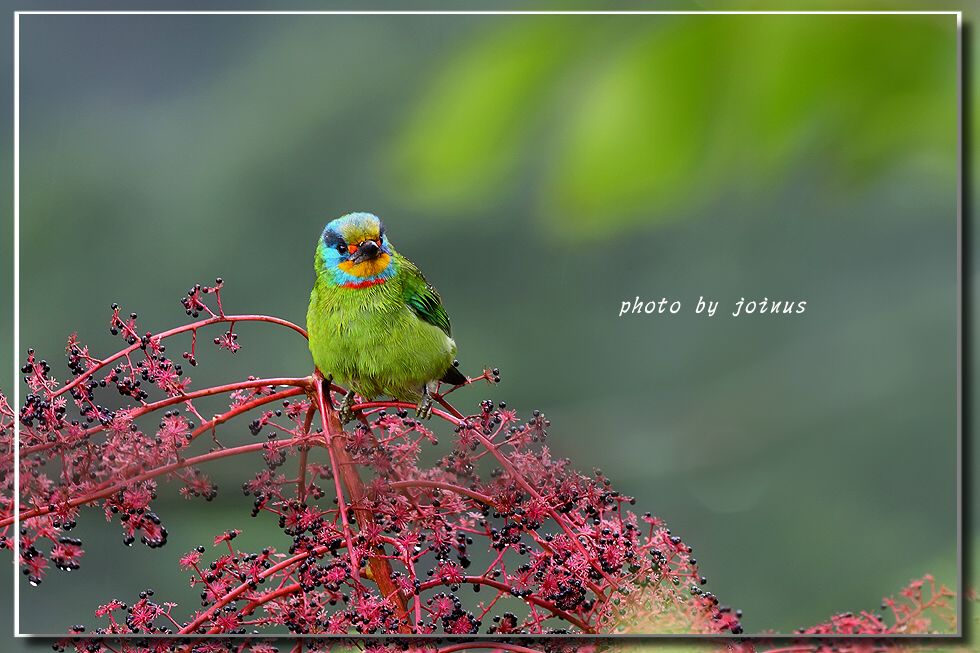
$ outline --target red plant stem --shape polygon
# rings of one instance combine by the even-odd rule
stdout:
[[[352,507],[363,501],[364,487],[357,469],[344,446],[344,430],[337,414],[327,403],[323,390],[323,383],[317,383],[317,401],[327,440],[327,446],[333,473],[341,517],[352,565],[351,572],[354,578],[358,579],[358,566],[351,537],[351,531],[346,509],[343,487],[350,493]],[[375,582],[384,596],[393,597],[399,617],[406,625],[400,627],[400,631],[407,633],[412,632],[407,626],[407,612],[404,600],[393,581],[391,564],[381,555],[369,557],[368,564]],[[374,524],[374,516],[370,510],[355,507],[354,512],[361,530],[366,526]]]
[[[306,495],[306,481],[308,457],[309,447],[303,446],[300,451],[300,457],[297,484],[297,498],[301,503],[305,503]],[[304,434],[309,434],[315,412],[315,407],[311,405],[307,412],[303,427]]]
[[[565,521],[523,477],[513,466],[507,458],[499,453],[497,445],[481,433],[474,430],[475,436],[519,485],[527,492],[546,506],[549,514],[559,525],[569,538],[571,542],[586,559],[590,559],[588,553],[578,540],[576,536],[568,527]],[[415,408],[414,404],[407,402],[389,401],[391,402],[366,402],[354,405],[353,410],[380,408]],[[465,419],[456,417],[446,412],[434,409],[432,413],[455,425],[465,425]],[[591,566],[595,569],[615,588],[616,584],[598,564],[590,560]],[[590,583],[590,588],[599,596],[603,595],[599,587]]]
[[[202,424],[196,429],[191,432],[191,441],[197,438],[203,433],[213,429],[216,426],[227,421],[236,415],[248,412],[254,408],[286,398],[306,393],[304,388],[295,388],[268,395],[258,397],[227,412],[217,416],[211,420]],[[0,527],[3,526],[6,520],[0,522]],[[101,488],[93,491],[96,492],[101,492]],[[21,514],[21,519],[25,518],[25,514]]]
[[[165,407],[202,397],[231,392],[243,389],[268,386],[294,386],[307,388],[311,386],[312,377],[286,377],[284,378],[275,378],[259,379],[210,387],[153,402],[127,412],[128,417],[135,419]],[[21,448],[21,456],[28,455],[53,448],[60,443],[56,442]],[[105,429],[105,426],[100,424],[87,430],[83,437],[88,437]]]
[[[573,615],[559,608],[549,601],[532,596],[521,597],[521,599],[532,605],[538,606],[549,611],[558,617],[578,627],[587,633],[595,632],[592,627]],[[464,576],[461,582],[477,585],[485,585],[506,593],[510,593],[510,587],[503,583],[480,576]],[[420,584],[419,593],[437,586],[448,584],[444,580],[435,579]]]
[[[306,473],[308,462],[308,457],[309,447],[301,447],[300,452],[299,467],[297,481],[297,500],[301,503],[305,503],[306,495]]]
[[[455,417],[459,419],[463,419],[463,415],[456,410],[444,397],[443,395],[435,394],[434,397],[438,403],[444,407],[449,412]]]
[[[590,626],[576,617],[558,608],[550,602],[531,596],[521,599],[532,605],[536,605],[547,610],[556,616],[578,627],[587,633],[594,633],[594,629]],[[281,587],[274,591],[265,594],[249,603],[241,612],[242,617],[250,614],[257,608],[264,604],[295,592],[300,591],[301,587],[298,582]],[[465,576],[462,582],[472,584],[485,585],[509,594],[509,587],[502,583],[479,576]],[[445,584],[442,580],[433,580],[421,584],[419,592]],[[295,562],[291,559],[279,564],[287,562]],[[187,626],[182,633],[191,627]]]
[[[239,390],[259,387],[292,386],[306,388],[311,387],[313,377],[282,377],[278,378],[266,378],[226,384],[202,389],[167,398],[141,407],[128,412],[129,417],[136,418],[164,407],[202,397],[231,392]]]
[[[418,480],[404,480],[388,483],[389,487],[396,489],[416,487],[420,487],[440,489],[467,496],[493,508],[495,505],[491,497],[476,491],[452,484],[438,481]]]
[[[316,383],[318,408],[322,418],[337,492],[339,506],[352,565],[351,573],[356,583],[358,568],[344,494],[345,487],[351,498],[350,506],[357,518],[360,529],[375,522],[370,510],[360,507],[365,491],[356,466],[345,449],[344,430],[335,411],[327,403],[321,383]],[[238,415],[270,402],[310,391],[314,377],[262,379],[216,386],[164,399],[132,410],[129,415],[136,418],[168,406],[198,398],[248,388],[282,385],[296,387],[271,395],[261,396],[214,418],[193,431],[193,438]],[[70,500],[67,505],[76,506],[109,496],[128,485],[213,460],[260,450],[270,445],[266,442],[215,451],[154,469],[124,480],[110,487]],[[405,600],[393,582],[391,565],[379,545],[375,554],[367,556],[372,578],[383,594],[395,600],[401,620],[405,621],[406,613]],[[263,321],[287,326],[306,336],[304,329],[284,320],[260,315],[227,316],[217,315],[201,321],[166,331],[151,337],[158,340],[189,331],[196,335],[198,329],[212,324],[242,321]],[[494,506],[492,498],[478,491],[438,481],[403,480],[390,483],[394,489],[421,487],[454,492],[490,506]],[[213,606],[181,630],[181,634],[193,633],[217,612],[249,589],[251,583],[243,583],[218,600]],[[486,448],[522,487],[535,499],[544,500],[498,450],[492,439],[476,434]],[[530,596],[522,597],[533,609],[536,605],[588,633],[595,631],[588,623],[545,600]],[[140,348],[138,343],[101,361],[52,395],[57,396],[75,387],[104,367]],[[297,493],[301,501],[305,498],[308,437],[272,442],[276,446],[291,446],[302,443]],[[466,643],[438,649],[443,653],[475,648],[493,648],[509,651],[539,653],[533,649],[502,643]],[[301,589],[299,583],[281,587],[254,600],[240,613],[244,616],[265,603]],[[435,410],[436,415],[454,425],[463,425],[466,419],[443,398],[437,395],[436,400],[447,411]],[[511,591],[507,585],[481,576],[466,576],[461,582],[492,587],[502,594]],[[363,410],[379,408],[414,408],[407,401],[364,402],[353,408]],[[303,553],[283,561],[259,575],[262,579],[308,557],[311,553]],[[548,510],[583,554],[587,554],[558,514]],[[44,507],[23,513],[20,518],[27,519],[52,512]],[[420,591],[444,584],[440,579],[421,584]],[[312,406],[305,419],[304,433],[308,434],[313,416]],[[13,519],[0,520],[0,526],[10,525]],[[787,649],[770,653],[794,653],[795,649]],[[410,626],[402,626],[402,632],[411,632]],[[93,427],[92,434],[104,427]]]
[[[257,608],[267,603],[300,590],[301,586],[297,583],[284,586],[262,595],[262,596],[253,600],[243,608],[240,614],[243,617],[249,615]]]
[[[285,447],[307,442],[307,438],[293,438],[293,439],[262,442],[214,451],[147,471],[139,475],[125,479],[107,488],[72,499],[67,502],[67,507],[73,507],[92,502],[111,495],[131,484],[164,475],[183,468],[219,459],[261,450],[270,444]],[[50,507],[46,506],[21,513],[20,518],[22,520],[45,515],[53,511]],[[15,518],[11,517],[0,520],[0,527],[12,524]]]
[[[211,420],[201,425],[191,433],[193,439],[238,415],[248,412],[257,407],[270,403],[294,396],[306,394],[306,388],[293,388],[268,395],[262,396],[240,405],[215,417]]]
[[[351,530],[347,513],[346,502],[339,470],[333,447],[327,446],[332,471],[342,527],[348,550],[352,576],[355,580],[359,580],[359,565],[353,545]],[[327,416],[327,403],[325,399],[321,383],[317,383],[316,395],[318,408],[327,438],[332,439],[337,430],[332,425]]]
[[[368,410],[378,408],[386,409],[387,408],[399,408],[414,409],[418,406],[412,403],[400,401],[369,401],[356,404],[352,406],[352,411]],[[434,408],[431,413],[454,425],[459,425],[463,424],[463,418],[458,418],[449,413]]]
[[[900,617],[896,614],[896,622],[890,633],[905,633],[907,625],[918,618],[928,610],[938,605],[944,604],[946,598],[950,598],[954,595],[943,586],[938,592],[935,587],[934,579],[932,582],[930,599],[926,602],[922,602],[921,587],[917,599],[913,599],[913,603],[914,609],[908,611],[904,616]],[[892,610],[895,615],[894,606]]]
[[[454,644],[437,649],[436,653],[455,653],[459,651],[463,651],[477,649],[490,649],[506,651],[513,653],[543,653],[538,649],[533,649],[519,645],[500,642],[468,642],[464,643]]]
[[[304,338],[308,338],[307,332],[296,324],[283,319],[262,315],[243,315],[227,316],[219,315],[178,327],[156,334],[151,335],[151,338],[161,340],[176,335],[190,331],[196,332],[196,330],[213,324],[242,321],[257,322],[265,322],[285,326],[301,334]],[[53,393],[52,398],[56,397],[79,385],[83,381],[99,370],[107,366],[113,362],[141,348],[141,343],[138,342],[101,361],[100,363],[81,374],[72,381]]]
[[[570,530],[565,521],[517,470],[507,458],[499,453],[497,446],[488,438],[475,429],[474,434],[501,465],[522,488],[545,506],[549,514],[568,536],[570,541],[586,559],[590,561],[590,565],[595,569],[615,588],[616,582],[606,574],[599,564],[592,560],[574,533]],[[599,598],[603,596],[601,589],[591,583],[590,586]]]
[[[179,635],[192,634],[222,608],[246,591],[250,586],[249,581],[239,585],[220,598],[206,611],[189,624],[180,630]],[[257,575],[259,579],[267,578],[290,566],[294,565],[309,557],[312,552],[303,552],[280,562]],[[327,551],[330,547],[320,546],[313,549],[312,553],[317,554]],[[220,631],[212,631],[215,633]]]
[[[154,477],[201,462],[239,453],[244,453],[263,447],[261,443],[230,449],[225,449],[188,459],[146,472],[137,476],[129,478],[107,487],[70,500],[67,505],[73,507],[90,503],[110,495],[129,484]],[[194,438],[237,415],[247,412],[259,406],[293,396],[305,394],[305,388],[299,387],[260,397],[218,416],[194,430],[191,434]],[[45,515],[53,511],[48,506],[22,512],[19,519],[23,520]],[[0,529],[14,523],[13,515],[0,520]],[[398,402],[375,402],[381,407],[401,407]],[[350,469],[354,463],[350,462],[345,467]],[[345,510],[341,501],[342,517]],[[292,443],[299,440],[281,441]],[[450,421],[454,421],[447,415]]]

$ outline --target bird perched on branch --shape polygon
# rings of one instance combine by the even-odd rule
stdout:
[[[417,402],[417,414],[425,419],[431,415],[432,395],[440,380],[456,386],[468,381],[456,366],[456,345],[451,336],[450,321],[438,293],[411,261],[396,252],[389,241],[381,220],[370,213],[349,213],[327,224],[317,245],[314,262],[316,276],[307,316],[310,349],[316,366],[323,375],[347,386],[350,390],[341,407],[341,419],[349,422],[355,392],[368,400],[383,394],[402,401]]]

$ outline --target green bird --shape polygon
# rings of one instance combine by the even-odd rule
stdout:
[[[468,379],[456,368],[456,345],[451,335],[450,321],[439,294],[411,261],[396,252],[389,241],[381,220],[371,213],[350,213],[328,223],[322,233],[315,252],[314,265],[316,276],[307,316],[310,349],[315,365],[324,376],[350,388],[340,411],[344,422],[351,420],[354,392],[369,400],[384,394],[398,400],[417,402],[417,414],[425,419],[431,415],[432,405],[431,395],[440,381],[455,385],[462,385]]]

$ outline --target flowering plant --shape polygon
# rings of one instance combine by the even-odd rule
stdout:
[[[12,455],[13,419],[20,420],[20,560],[32,585],[40,584],[51,566],[77,570],[83,558],[83,543],[70,534],[85,507],[98,507],[122,529],[125,544],[166,545],[168,530],[153,507],[163,480],[177,481],[183,496],[210,500],[219,490],[206,473],[207,465],[241,456],[259,463],[241,487],[253,500],[251,515],[276,519],[289,545],[245,552],[234,545],[238,529],[214,535],[215,551],[202,546],[183,554],[178,562],[201,592],[201,608],[180,617],[173,603],[161,602],[149,590],[127,603],[115,598],[100,606],[98,634],[217,634],[262,631],[335,634],[625,633],[655,621],[659,631],[740,633],[739,615],[706,590],[691,548],[655,517],[631,512],[635,500],[614,490],[608,477],[577,473],[568,461],[554,458],[546,444],[549,421],[536,411],[525,418],[503,404],[483,400],[474,414],[462,415],[446,398],[455,388],[437,395],[436,415],[451,431],[435,465],[421,463],[423,449],[437,447],[440,439],[429,425],[409,416],[410,404],[393,401],[360,401],[356,426],[344,429],[333,407],[335,394],[345,390],[315,375],[291,378],[256,378],[194,390],[185,368],[196,366],[200,334],[219,327],[214,345],[234,353],[240,349],[235,324],[266,322],[306,336],[302,327],[265,315],[230,315],[222,308],[220,279],[212,286],[195,285],[181,301],[192,322],[156,334],[139,329],[136,317],[113,305],[108,327],[126,346],[107,357],[97,357],[73,335],[65,348],[72,377],[62,383],[51,374],[51,365],[30,350],[21,371],[29,391],[17,417],[3,400],[1,446]],[[223,447],[213,435],[219,425],[246,414],[257,443]],[[228,410],[207,420],[196,408],[195,399],[227,394]],[[0,506],[5,543],[14,520],[12,491]],[[167,347],[179,335],[190,335],[190,347],[175,358]],[[471,606],[459,597],[465,585],[487,597]],[[114,391],[128,403],[113,410],[101,395]],[[499,382],[498,370],[487,370],[474,381]],[[2,471],[5,484],[12,488],[12,466]],[[195,453],[200,441],[214,443],[209,451]]]
[[[550,421],[537,411],[523,417],[506,405],[484,400],[473,414],[464,415],[446,399],[457,387],[436,393],[436,416],[446,434],[410,416],[407,402],[358,400],[355,425],[343,427],[333,404],[346,390],[320,377],[253,378],[195,390],[184,368],[198,365],[199,336],[216,329],[213,345],[235,354],[241,347],[234,327],[245,322],[267,323],[306,336],[302,327],[272,316],[226,314],[221,301],[222,280],[211,286],[194,285],[180,301],[191,322],[160,332],[140,331],[136,316],[113,305],[108,330],[125,342],[117,352],[99,358],[73,335],[65,347],[70,378],[60,382],[32,349],[21,368],[28,391],[17,416],[0,394],[0,444],[5,462],[0,477],[7,490],[0,498],[0,547],[13,548],[11,528],[18,523],[20,567],[33,586],[41,584],[50,568],[77,570],[84,557],[84,543],[70,534],[85,512],[96,507],[121,529],[125,545],[165,546],[169,528],[153,508],[163,481],[177,482],[184,497],[209,501],[220,490],[207,474],[207,466],[238,457],[255,463],[240,487],[252,500],[251,517],[275,520],[285,537],[256,551],[236,548],[237,529],[213,534],[212,548],[202,545],[179,555],[179,565],[200,592],[201,607],[189,612],[147,590],[134,597],[109,599],[95,612],[101,623],[92,630],[76,625],[69,633],[104,636],[269,634],[378,635],[517,635],[647,633],[739,634],[741,616],[708,591],[691,547],[653,515],[633,513],[634,499],[619,493],[599,470],[585,475],[551,454],[547,444]],[[839,616],[805,634],[921,632],[929,628],[928,612],[948,608],[949,591],[921,581],[891,604],[891,620],[869,613]],[[209,650],[215,640],[163,639],[115,646],[99,639],[65,640],[79,650]],[[223,447],[216,437],[217,428],[236,417],[247,417],[255,443]],[[198,399],[227,395],[228,409],[208,419],[194,406]],[[240,641],[236,650],[266,653],[271,645],[265,640]],[[177,358],[168,349],[181,335],[191,343]],[[492,368],[467,383],[500,381],[499,372]],[[15,523],[14,470],[19,472],[19,521]],[[435,643],[416,650],[456,651],[459,645]],[[124,405],[111,409],[105,396],[115,390]],[[529,651],[525,645],[499,643],[498,650]],[[339,643],[306,643],[313,650],[329,650]],[[19,422],[19,458],[14,458],[15,422]],[[426,451],[433,451],[435,465],[422,463]],[[553,640],[543,647],[557,650],[567,646]],[[464,586],[479,595],[463,597]]]

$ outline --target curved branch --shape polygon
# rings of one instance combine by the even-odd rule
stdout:
[[[224,413],[202,424],[196,429],[191,432],[191,442],[204,433],[238,415],[249,411],[257,407],[296,395],[305,394],[305,388],[294,388],[269,395],[258,397]],[[69,501],[69,506],[81,505],[102,497],[102,489],[95,494],[86,495],[80,499]],[[22,513],[20,519],[36,517],[53,511],[46,507],[42,509],[37,509]],[[0,528],[14,522],[14,518],[11,516],[0,520]],[[135,477],[122,482],[123,487],[127,483],[142,479]],[[182,461],[186,464],[188,460],[196,460],[192,458]],[[121,484],[119,483],[110,487],[116,488]],[[224,449],[219,451],[230,451]],[[199,455],[199,459],[204,457]]]
[[[507,651],[513,653],[543,653],[543,651],[538,649],[534,649],[519,645],[500,642],[483,642],[476,641],[449,645],[436,650],[436,653],[454,653],[458,651],[463,651],[477,649],[489,649]]]
[[[258,379],[215,386],[166,398],[125,412],[129,418],[135,419],[165,407],[203,397],[232,392],[243,389],[268,386],[293,386],[307,388],[311,386],[312,377],[285,377],[277,378]],[[21,456],[29,455],[54,448],[60,444],[56,441],[30,447],[22,448],[20,452]],[[86,430],[82,437],[87,438],[106,429],[105,425],[100,424]]]
[[[241,584],[223,596],[210,608],[189,624],[181,629],[178,634],[192,634],[222,608],[250,588],[250,581]],[[327,551],[331,547],[323,546],[318,546],[311,551],[298,554],[280,562],[257,575],[260,580],[273,575],[284,569],[303,561],[313,553],[318,554]],[[212,629],[208,634],[215,634],[221,631]]]
[[[257,608],[267,603],[286,595],[299,591],[301,587],[297,582],[293,584],[284,586],[265,594],[258,598],[253,600],[243,608],[240,614],[246,616],[252,613]]]
[[[469,489],[449,483],[437,481],[421,480],[405,480],[403,481],[395,481],[388,483],[388,486],[395,489],[417,487],[439,489],[452,492],[466,496],[491,507],[496,507],[492,498],[477,491]]]
[[[555,521],[568,537],[571,543],[586,559],[590,561],[590,565],[608,581],[612,587],[617,587],[616,583],[601,567],[598,563],[592,560],[573,531],[569,527],[566,521],[524,477],[513,465],[509,459],[498,451],[497,445],[479,431],[474,429],[475,436],[516,482],[529,494],[545,506],[548,513]],[[590,584],[592,590],[601,596],[602,592],[596,585]]]
[[[352,463],[342,441],[344,430],[336,412],[329,406],[323,391],[323,383],[317,383],[317,402],[327,441],[327,449],[333,474],[341,519],[351,558],[352,577],[358,581],[358,563],[351,538],[351,530],[346,510],[346,500],[344,496],[344,486],[350,495],[352,507],[357,520],[359,530],[374,523],[374,516],[371,511],[353,506],[362,500],[364,492],[363,484],[356,467]],[[388,560],[382,556],[368,555],[368,563],[373,579],[384,596],[392,598],[400,617],[404,617],[406,613],[405,602],[393,580],[391,566]]]
[[[547,610],[557,617],[580,628],[585,633],[594,633],[594,629],[580,619],[558,608],[551,602],[531,596],[521,598],[527,603],[532,604]],[[241,612],[242,616],[250,614],[256,609],[264,604],[298,591],[302,588],[298,582],[281,587],[274,591],[266,593],[250,602]],[[465,576],[461,582],[472,584],[485,585],[506,593],[510,593],[510,588],[505,584],[479,576]],[[433,580],[420,584],[419,592],[438,586],[447,584],[440,580]]]
[[[555,520],[581,554],[588,559],[588,554],[575,535],[569,528],[566,522],[544,499],[516,469],[506,457],[500,454],[496,445],[479,431],[474,430],[476,437],[509,474],[526,492],[546,506],[550,517]],[[415,405],[408,402],[391,401],[389,402],[366,402],[353,406],[353,410],[377,408],[402,408],[413,409]],[[431,412],[454,425],[465,425],[465,419],[456,417],[450,413],[435,409]],[[615,588],[616,582],[597,564],[591,561],[591,566],[595,569]],[[601,589],[591,582],[589,587],[597,594],[602,594]]]
[[[578,627],[587,633],[593,633],[594,629],[577,617],[557,607],[554,603],[531,596],[517,597],[526,602],[540,607],[547,610],[556,616]],[[510,587],[500,582],[489,579],[482,576],[465,576],[461,579],[463,583],[488,586],[509,594]],[[419,587],[419,592],[441,585],[452,584],[438,579],[422,583]]]
[[[306,498],[307,486],[306,478],[307,474],[309,447],[301,447],[299,468],[297,476],[297,498],[301,503],[305,503]],[[303,434],[309,435],[313,418],[316,412],[316,407],[311,404],[307,411],[303,427]]]
[[[409,402],[395,401],[369,401],[356,404],[352,406],[352,411],[367,410],[377,408],[395,408],[416,409],[417,405]],[[437,409],[433,409],[432,414],[437,416],[454,425],[462,425],[464,421],[463,418],[458,418],[447,412]]]
[[[156,334],[151,334],[151,338],[160,340],[215,324],[222,323],[247,322],[265,322],[287,327],[297,332],[308,340],[308,335],[306,331],[294,323],[278,318],[262,315],[219,315],[178,327]],[[83,373],[52,394],[52,398],[60,395],[77,386],[96,372],[117,360],[141,348],[141,344],[137,343],[117,352]]]
[[[293,396],[302,395],[306,393],[306,388],[293,388],[268,395],[262,396],[235,407],[226,412],[216,416],[212,419],[202,424],[196,429],[191,432],[191,440],[195,439],[203,433],[208,431],[238,415],[248,412],[257,407]]]
[[[218,459],[261,450],[270,443],[283,447],[292,446],[299,443],[309,441],[305,438],[294,438],[286,440],[278,440],[262,442],[214,451],[154,469],[124,480],[100,491],[72,499],[67,502],[67,506],[74,507],[107,497],[125,488],[130,484],[164,475],[183,468]],[[28,519],[44,515],[57,510],[58,506],[53,507],[46,506],[21,513],[20,520]],[[0,520],[0,528],[14,522],[13,516]]]

